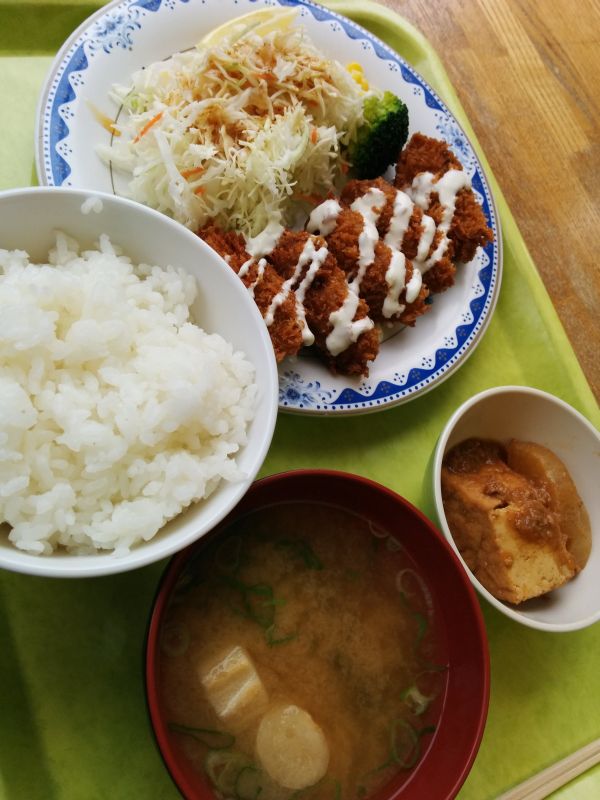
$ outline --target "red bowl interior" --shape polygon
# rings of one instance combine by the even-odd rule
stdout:
[[[173,743],[168,730],[158,691],[158,637],[162,616],[179,573],[191,555],[241,515],[267,506],[284,502],[328,502],[359,514],[397,538],[415,562],[432,593],[435,606],[440,615],[445,654],[449,667],[439,722],[429,747],[407,780],[405,772],[368,800],[422,800],[428,798],[447,800],[456,796],[474,761],[484,731],[489,699],[489,659],[486,634],[480,607],[468,577],[449,545],[428,519],[405,499],[375,482],[352,474],[322,470],[302,470],[274,475],[256,482],[238,505],[214,531],[173,558],[160,583],[148,630],[146,656],[146,692],[150,715],[158,747],[171,776],[184,797],[190,800],[214,800],[215,795],[205,780],[192,768]]]

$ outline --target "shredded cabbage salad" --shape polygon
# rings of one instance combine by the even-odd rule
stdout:
[[[361,122],[365,92],[342,65],[320,53],[300,26],[259,36],[250,32],[241,39],[181,53],[134,73],[131,87],[114,87],[114,98],[126,111],[126,119],[117,126],[123,135],[113,138],[112,145],[99,147],[101,157],[131,177],[128,189],[132,197],[169,215],[195,231],[210,221],[253,237],[273,219],[291,225],[302,203],[321,199],[336,188],[346,167],[341,151]]]

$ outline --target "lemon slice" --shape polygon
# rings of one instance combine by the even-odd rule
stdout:
[[[231,42],[239,39],[251,32],[263,36],[273,31],[287,30],[291,25],[297,15],[297,8],[263,8],[229,20],[211,31],[200,40],[199,47],[210,47],[227,40]]]

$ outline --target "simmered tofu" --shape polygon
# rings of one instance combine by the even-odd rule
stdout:
[[[268,703],[268,695],[247,652],[241,646],[235,646],[231,650],[208,669],[200,667],[200,678],[208,699],[217,714],[232,730],[239,731],[247,727],[266,710]]]
[[[534,479],[513,470],[506,462],[506,450],[495,443],[477,440],[468,440],[452,450],[442,469],[442,489],[445,515],[455,541],[466,563],[483,585],[497,598],[514,603],[519,603],[558,588],[578,572],[574,558],[567,548],[567,536],[561,528],[561,517],[554,504],[546,482],[538,476]]]
[[[260,722],[256,740],[256,752],[265,770],[274,781],[286,788],[297,790],[313,785],[325,775],[329,762],[329,747],[322,729],[307,712],[295,705],[279,705],[270,710]]]

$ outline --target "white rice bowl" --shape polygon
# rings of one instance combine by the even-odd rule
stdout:
[[[111,245],[107,236],[100,236],[98,249],[79,252],[77,241],[60,233],[46,264],[32,264],[24,251],[0,250],[0,520],[10,524],[9,539],[16,547],[31,554],[48,555],[58,549],[79,555],[107,551],[123,557],[135,544],[150,540],[164,524],[192,503],[210,496],[221,481],[238,481],[248,478],[236,464],[235,455],[246,444],[248,428],[257,408],[256,368],[217,333],[207,334],[190,320],[190,308],[196,296],[196,279],[181,269],[135,264]]]

